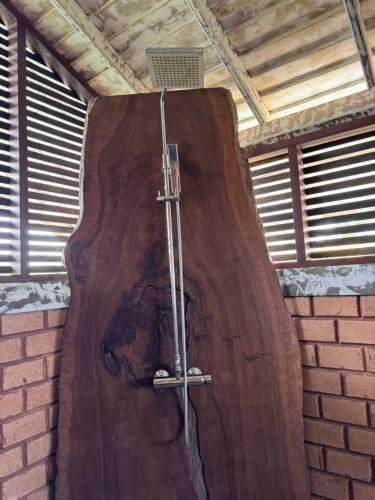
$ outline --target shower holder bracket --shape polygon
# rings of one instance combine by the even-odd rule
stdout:
[[[179,195],[161,195],[159,191],[158,194],[157,199],[156,197],[157,202],[171,202],[180,201],[180,199]]]

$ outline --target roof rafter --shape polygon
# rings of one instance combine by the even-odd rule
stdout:
[[[343,5],[340,4],[333,7],[328,7],[322,12],[312,15],[305,15],[292,22],[277,27],[272,29],[267,33],[262,36],[257,37],[256,39],[243,44],[237,49],[240,56],[256,52],[265,48],[266,46],[281,42],[289,37],[315,25],[320,22],[324,21],[338,15],[345,10]],[[226,34],[230,34],[232,38],[240,31],[247,27],[251,27],[252,23],[244,22],[234,28]]]
[[[343,0],[344,5],[349,19],[351,28],[356,44],[366,79],[369,87],[375,87],[375,66],[373,60],[371,47],[367,35],[366,27],[363,19],[359,0]]]
[[[286,80],[282,82],[263,89],[259,91],[261,97],[266,96],[288,89],[296,85],[305,83],[307,80],[327,75],[331,72],[349,65],[358,62],[358,59],[356,54],[341,59],[312,70],[311,71],[307,71],[303,74]]]
[[[312,54],[312,53],[321,51],[334,46],[340,43],[348,40],[352,38],[352,35],[348,27],[348,31],[338,31],[334,33],[307,44],[302,49],[298,48],[290,51],[282,55],[279,55],[265,62],[251,68],[251,73],[253,77],[255,77],[267,72],[280,68],[286,65],[295,63]],[[248,53],[245,53],[240,56],[241,60],[245,59]]]
[[[92,49],[102,58],[108,62],[109,66],[116,72],[118,77],[124,85],[126,91],[130,93],[149,92],[149,89],[144,85],[142,81],[137,78],[132,69],[121,57],[106,39],[105,37],[88,17],[77,3],[73,0],[50,0],[50,2],[69,22],[76,30],[88,40]]]
[[[231,75],[235,83],[252,111],[260,123],[264,123],[270,121],[270,115],[265,105],[262,101],[255,86],[237,54],[232,47],[216,17],[210,9],[205,0],[185,0],[219,56]]]
[[[239,133],[239,139],[241,147],[252,146],[263,143],[269,139],[286,134],[290,134],[296,131],[313,129],[317,126],[336,119],[361,112],[365,112],[374,107],[375,92],[375,88],[362,91],[310,108],[276,119],[262,126],[254,127],[244,130]]]

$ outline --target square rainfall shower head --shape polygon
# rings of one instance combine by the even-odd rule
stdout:
[[[204,83],[203,76],[203,48],[147,48],[146,54],[151,80],[154,88],[198,88],[203,87]]]

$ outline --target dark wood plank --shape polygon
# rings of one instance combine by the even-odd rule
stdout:
[[[302,381],[299,350],[292,322],[283,302],[280,287],[268,259],[266,247],[253,200],[248,201],[241,176],[247,171],[236,140],[234,110],[229,92],[223,89],[169,92],[166,102],[168,142],[178,144],[182,169],[182,217],[184,245],[189,364],[213,375],[213,386],[190,388],[190,429],[193,442],[187,452],[184,447],[180,391],[156,391],[151,387],[154,371],[162,366],[172,371],[172,332],[164,210],[155,200],[156,192],[162,187],[159,94],[99,98],[90,110],[85,145],[82,222],[67,244],[66,259],[72,294],[65,332],[61,379],[57,492],[57,499],[88,500],[308,500],[302,424]]]

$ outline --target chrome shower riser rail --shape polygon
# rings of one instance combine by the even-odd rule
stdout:
[[[159,370],[154,374],[153,384],[156,389],[167,388],[182,388],[183,398],[184,431],[185,443],[189,445],[188,422],[188,386],[210,384],[212,380],[210,375],[203,375],[199,368],[187,369],[186,336],[184,287],[183,268],[182,238],[180,204],[180,189],[177,145],[167,145],[164,107],[166,90],[161,93],[160,104],[163,151],[162,158],[162,171],[164,178],[164,194],[158,192],[157,201],[165,203],[169,268],[171,291],[173,330],[175,351],[174,362],[175,376],[171,376],[164,370]],[[180,317],[178,319],[174,242],[173,218],[172,203],[175,209],[175,222],[177,234],[177,258],[179,283]],[[178,326],[180,322],[181,330],[182,368],[181,363]],[[173,163],[173,172],[169,152],[177,158]]]

